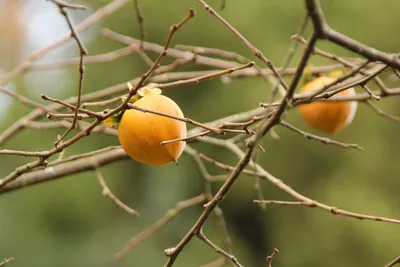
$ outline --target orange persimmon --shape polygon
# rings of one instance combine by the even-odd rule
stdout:
[[[186,137],[186,126],[185,122],[148,112],[138,111],[140,110],[129,109],[124,112],[120,121],[118,129],[118,137],[122,147],[132,159],[142,163],[154,166],[158,166],[165,165],[172,162],[176,162],[182,153],[186,142],[178,141],[163,145],[159,144],[163,141],[182,138]],[[146,93],[134,103],[138,107],[183,118],[183,113],[177,104],[169,98],[160,94],[162,90],[156,89],[155,93]],[[155,90],[143,88],[147,90]]]
[[[357,107],[357,102],[353,101],[348,101],[346,102],[315,102],[307,104],[303,104],[298,107],[300,113],[309,126],[320,131],[328,133],[335,133],[351,123],[355,115]],[[321,76],[305,84],[300,90],[301,93],[317,90],[337,79],[337,75],[333,75],[329,76]],[[338,93],[338,95],[355,95],[355,91],[353,87]]]

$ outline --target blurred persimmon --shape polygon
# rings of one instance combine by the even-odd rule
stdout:
[[[310,127],[323,132],[330,133],[335,133],[351,123],[355,115],[357,108],[357,101],[348,101],[346,102],[314,102],[300,105],[298,109],[301,115]],[[305,84],[300,90],[301,93],[314,91],[320,89],[324,86],[335,81],[339,74],[336,72],[331,74],[328,76],[321,76]],[[355,91],[353,87],[340,92],[338,95],[355,95]]]

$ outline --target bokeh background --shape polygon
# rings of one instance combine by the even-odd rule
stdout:
[[[140,244],[124,261],[116,262],[112,256],[131,238],[162,216],[179,201],[195,196],[203,190],[202,180],[191,158],[184,153],[179,166],[149,167],[127,160],[103,167],[102,172],[109,186],[125,203],[141,212],[140,218],[129,215],[101,194],[101,188],[93,172],[81,173],[0,196],[0,258],[15,257],[10,266],[163,266],[167,259],[162,252],[177,243],[191,227],[201,212],[201,207],[193,207],[186,210],[165,227]],[[268,151],[260,156],[259,162],[269,171],[303,194],[326,204],[357,212],[400,219],[399,126],[375,114],[367,107],[360,104],[354,122],[347,128],[331,137],[337,140],[362,145],[364,151],[342,149],[307,140],[285,129],[276,127],[280,140],[265,138],[263,145]],[[265,212],[251,202],[255,197],[251,178],[243,176],[237,182],[222,205],[233,242],[235,254],[244,266],[266,266],[265,258],[276,246],[281,252],[274,261],[274,266],[383,266],[400,254],[400,229],[398,225],[334,216],[324,211],[302,207],[268,206]],[[7,73],[29,54],[67,31],[64,19],[50,1],[36,0],[0,0],[0,73]],[[277,65],[281,63],[291,43],[290,36],[294,34],[305,14],[303,1],[227,1],[227,7],[221,14]],[[193,6],[198,15],[179,31],[172,43],[213,47],[234,51],[257,61],[242,43],[194,0],[154,1],[141,0],[148,41],[164,44],[170,25],[181,20]],[[179,104],[186,116],[203,122],[250,109],[269,99],[270,86],[260,78],[234,79],[227,85],[217,79],[190,86],[175,88],[164,92]],[[327,20],[332,27],[360,41],[384,51],[397,52],[400,46],[398,14],[399,0],[370,1],[354,0],[350,1],[322,1]],[[29,71],[6,86],[10,89],[41,103],[40,92],[59,99],[76,95],[78,74],[76,66],[58,69]],[[93,92],[141,75],[148,68],[136,54],[115,61],[87,66],[84,83],[84,92]],[[139,30],[132,2],[81,35],[91,56],[124,47],[100,35],[100,29],[106,27],[123,34],[139,38]],[[63,134],[65,128],[45,131],[24,130],[5,143],[2,148],[37,151],[50,149],[57,134]],[[179,256],[175,266],[200,266],[218,258],[218,254],[195,238]],[[5,95],[0,95],[0,132],[31,110]],[[66,156],[119,144],[116,137],[92,134],[66,150]],[[236,157],[218,148],[202,144],[191,144],[194,148],[211,157],[234,164]],[[42,62],[79,55],[75,43],[71,41],[43,58]],[[15,156],[0,156],[0,178],[30,159]],[[87,11],[77,11],[72,14],[75,22],[81,21],[110,1],[89,0],[77,2],[89,6]],[[215,218],[211,217],[205,225],[205,234],[217,244],[222,244]],[[269,183],[263,181],[262,188],[267,199],[292,200]],[[399,115],[400,98],[382,99],[377,105],[389,113]],[[320,41],[317,46],[344,57],[354,56],[351,52]],[[286,115],[287,120],[297,126],[313,132],[292,109]],[[383,75],[388,87],[398,87],[400,83],[388,75]],[[325,59],[313,56],[312,63],[318,65],[333,63]],[[218,9],[220,1],[212,0],[208,3]],[[212,174],[223,174],[220,170],[211,167]],[[186,69],[204,69],[196,65]],[[298,62],[298,54],[292,65]],[[158,55],[149,53],[153,59]]]

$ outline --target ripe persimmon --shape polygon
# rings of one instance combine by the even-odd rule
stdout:
[[[122,147],[131,158],[141,163],[154,166],[160,166],[175,162],[181,155],[185,146],[185,141],[178,141],[162,145],[161,142],[186,137],[186,126],[185,122],[164,116],[133,109],[128,109],[123,112],[122,116],[119,114],[118,138]],[[141,108],[183,118],[183,114],[179,106],[172,100],[165,96],[161,95],[161,90],[157,88],[150,89],[146,88],[141,88],[135,96],[131,99],[134,105]],[[114,123],[116,118],[104,122],[109,125]]]
[[[357,101],[348,101],[346,102],[316,102],[300,105],[298,109],[301,115],[308,124],[311,127],[320,131],[328,133],[335,133],[351,123],[355,115],[357,107]],[[333,75],[329,76],[321,76],[305,84],[300,90],[300,92],[310,92],[314,90],[317,90],[337,79],[337,75]],[[338,93],[338,95],[355,95],[355,91],[353,87]]]

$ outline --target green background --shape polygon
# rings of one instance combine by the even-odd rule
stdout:
[[[169,224],[143,242],[123,261],[115,262],[113,255],[130,239],[161,217],[178,202],[197,195],[203,191],[202,179],[190,157],[184,153],[178,167],[172,164],[164,167],[148,167],[129,160],[115,163],[102,168],[103,175],[113,192],[128,205],[141,212],[139,219],[126,213],[101,194],[101,188],[93,172],[74,175],[0,196],[0,259],[13,256],[15,260],[8,266],[163,266],[167,259],[163,253],[164,249],[174,246],[191,227],[202,211],[200,206],[190,208],[182,212]],[[360,103],[354,122],[347,128],[331,137],[337,140],[361,145],[365,151],[337,148],[306,139],[281,127],[276,127],[280,140],[265,137],[263,144],[267,151],[259,157],[259,162],[267,170],[304,195],[327,204],[351,211],[400,219],[400,198],[398,125],[379,116]],[[265,258],[276,247],[281,251],[274,261],[274,266],[383,266],[400,254],[400,229],[399,225],[334,216],[325,211],[303,207],[269,206],[265,212],[251,202],[255,197],[251,177],[241,176],[222,205],[233,243],[234,254],[244,266],[266,266]],[[226,19],[279,67],[291,43],[290,36],[294,35],[305,14],[304,1],[253,1],[227,1],[227,8],[220,14]],[[238,52],[263,66],[231,32],[201,7],[195,0],[153,1],[141,0],[147,34],[146,40],[163,44],[168,33],[168,27],[186,16],[189,8],[196,8],[197,16],[179,30],[171,45],[180,44],[213,47]],[[270,86],[260,78],[235,79],[227,85],[216,79],[195,85],[169,89],[164,93],[176,101],[187,117],[203,122],[251,109],[269,98]],[[370,1],[355,0],[351,1],[322,1],[324,12],[331,27],[373,47],[388,52],[398,52],[400,46],[398,14],[400,4],[399,0]],[[136,54],[112,62],[87,66],[84,83],[84,92],[93,92],[138,76],[148,69]],[[100,28],[106,27],[123,34],[139,38],[139,30],[132,2],[104,20],[91,31],[95,38],[85,43],[91,56],[124,47],[100,35]],[[15,82],[17,91],[40,102],[39,93],[32,94],[26,76],[43,78],[42,91],[63,98],[76,94],[76,82],[78,78],[76,67],[70,67],[66,81],[46,82],[46,71],[35,71],[19,77]],[[65,128],[45,131],[24,130],[6,142],[2,148],[37,151],[50,149],[57,134],[63,134]],[[194,239],[179,256],[175,266],[200,266],[218,258],[218,254],[199,240]],[[65,156],[91,151],[119,143],[116,137],[93,134],[67,149]],[[0,130],[3,131],[30,110],[14,100],[6,112],[0,115]],[[193,148],[209,156],[231,164],[235,163],[236,157],[219,148],[201,144],[192,144]],[[18,166],[30,160],[22,157],[1,155],[0,160],[0,177],[4,177]],[[213,215],[205,225],[205,234],[218,245],[222,245],[216,219]],[[268,182],[261,182],[266,199],[293,200]],[[395,97],[380,100],[377,105],[389,113],[399,115],[400,101]],[[354,54],[322,40],[317,46],[344,57],[354,56]],[[286,120],[303,129],[313,132],[302,120],[296,110],[286,113]],[[95,11],[110,1],[83,1]],[[389,88],[400,86],[390,75],[382,75]],[[328,60],[315,56],[311,60],[314,65],[333,64]],[[218,10],[220,2],[210,0],[209,4]],[[210,167],[211,174],[224,174],[220,170]],[[300,49],[291,66],[296,66],[300,53]],[[192,66],[184,69],[204,69],[204,67]],[[149,53],[154,60],[158,55]]]

